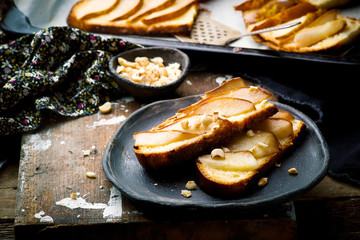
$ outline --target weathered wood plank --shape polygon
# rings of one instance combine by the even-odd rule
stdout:
[[[13,161],[6,164],[0,171],[0,192],[1,190],[0,199],[0,221],[12,220],[14,219],[15,211],[14,212],[15,206],[17,189],[18,163],[19,162]]]
[[[2,220],[0,220],[0,239],[5,240],[13,240],[15,239],[14,228],[14,223],[15,222],[11,221],[2,222]]]
[[[299,197],[297,200],[305,200],[309,201],[314,200],[339,199],[344,198],[360,198],[360,189],[359,187],[342,182],[328,176],[326,176],[321,182],[310,191],[307,193]]]
[[[39,232],[36,235],[23,231],[16,236],[20,238],[25,237],[28,239],[34,236],[43,239],[51,239],[55,236],[59,239],[112,239],[131,240],[135,239],[150,240],[167,240],[178,239],[201,240],[246,239],[260,239],[265,240],[292,239],[296,239],[296,222],[287,223],[280,219],[265,219],[261,220],[257,219],[252,220],[230,220],[221,222],[208,220],[199,221],[177,222],[160,221],[148,223],[109,224],[93,226],[89,225],[79,226],[70,228],[62,225],[58,226],[49,227]]]
[[[359,239],[360,233],[359,225],[360,223],[360,217],[359,213],[360,209],[360,198],[353,198],[345,199],[335,199],[304,201],[295,201],[296,214],[298,222],[298,229],[299,239],[336,239],[338,240]]]
[[[117,128],[131,112],[141,106],[131,99],[126,98],[113,103],[113,111],[109,114],[99,114],[73,119],[61,119],[57,116],[49,114],[48,124],[37,131],[23,136],[23,142],[22,146],[15,221],[16,225],[36,224],[40,221],[46,221],[41,217],[50,216],[54,222],[73,224],[73,223],[84,224],[89,222],[102,223],[106,221],[103,217],[103,211],[109,201],[111,184],[107,181],[101,165],[102,155],[108,142]],[[87,205],[82,204],[80,208],[74,210],[55,204],[61,200],[69,198],[72,193],[78,193],[76,202],[80,204],[80,200],[86,201]],[[96,178],[89,178],[85,176],[88,171],[96,172]],[[93,209],[97,207],[101,209]]]

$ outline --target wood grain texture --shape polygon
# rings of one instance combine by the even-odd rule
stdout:
[[[18,162],[12,162],[6,164],[0,171],[0,192],[1,190],[0,199],[0,222],[9,220],[14,219],[15,211],[14,212],[17,189],[17,188]]]
[[[360,221],[359,210],[360,202],[360,198],[352,198],[346,199],[341,198],[341,199],[324,200],[304,201],[295,202],[296,210],[296,214],[298,221],[298,231],[299,239],[359,239],[360,233],[359,225]]]
[[[107,220],[102,217],[103,209],[89,210],[80,208],[72,210],[55,204],[65,198],[69,198],[72,193],[76,193],[89,203],[108,203],[109,199],[110,184],[107,180],[101,166],[102,155],[106,146],[116,129],[126,118],[131,112],[141,106],[131,99],[121,99],[113,104],[112,113],[106,114],[97,113],[93,115],[74,119],[64,118],[49,114],[42,128],[35,132],[24,135],[21,153],[15,221],[16,225],[26,225],[39,223],[39,218],[34,217],[36,213],[44,212],[44,214],[52,217],[55,223],[70,224],[85,224],[90,221],[94,223],[103,223]],[[89,178],[85,175],[87,171],[95,172],[97,178]]]

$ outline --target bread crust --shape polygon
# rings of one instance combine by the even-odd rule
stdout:
[[[180,24],[178,25],[169,25],[165,26],[157,25],[142,27],[133,28],[125,25],[107,24],[99,25],[101,24],[92,24],[88,22],[81,23],[76,23],[70,26],[78,27],[78,28],[88,32],[104,33],[118,35],[126,34],[149,35],[161,35],[169,33],[187,33],[191,31],[193,23]],[[73,24],[73,22],[69,21]]]

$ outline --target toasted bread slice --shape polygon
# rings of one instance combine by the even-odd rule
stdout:
[[[243,193],[248,188],[259,180],[279,159],[288,148],[292,146],[305,127],[305,125],[302,121],[294,119],[292,115],[287,112],[279,111],[278,113],[255,126],[252,130],[233,136],[227,144],[223,145],[229,152],[225,152],[223,157],[207,155],[200,156],[196,161],[197,171],[197,180],[198,184],[204,191],[214,195],[226,197],[233,196]],[[252,152],[252,157],[243,154],[243,152]],[[234,154],[239,156],[237,161],[232,159]],[[257,159],[255,164],[253,158]],[[232,164],[235,166],[227,166]]]
[[[217,90],[219,94],[209,95],[206,94],[202,97],[203,99],[183,109],[179,109],[176,115],[166,120],[158,126],[153,128],[153,130],[158,130],[178,119],[188,115],[197,114],[211,114],[215,111],[230,121],[233,125],[233,131],[239,132],[246,128],[252,127],[254,123],[265,119],[275,113],[277,109],[274,105],[268,102],[267,100],[272,98],[272,94],[266,90],[259,87],[247,86],[245,87],[241,84],[233,89],[228,90],[228,85],[236,85],[235,82],[239,79],[232,79],[222,85]],[[235,84],[232,84],[233,80]]]
[[[112,11],[103,11],[96,14],[90,14],[95,11],[91,7],[96,3],[101,5],[102,0],[83,0],[76,4],[71,10],[68,16],[67,21],[68,25],[88,32],[92,32],[114,34],[138,34],[143,35],[173,33],[189,33],[198,13],[199,5],[197,1],[192,1],[182,9],[182,1],[178,0],[158,1],[156,5],[153,0],[139,0],[135,1],[129,0],[120,0],[113,8],[106,8]],[[84,15],[91,17],[83,18]],[[167,13],[163,16],[161,12]],[[150,15],[155,17],[150,19]]]
[[[173,129],[165,129],[157,131],[152,131],[136,133],[134,134],[135,142],[133,149],[140,164],[147,169],[159,169],[177,166],[178,165],[186,161],[193,160],[197,156],[207,150],[218,145],[222,142],[227,140],[232,134],[232,125],[228,120],[219,118],[213,121],[210,125],[214,125],[213,127],[207,128],[207,131],[203,131],[199,134],[187,132],[181,125],[177,128]],[[154,143],[153,142],[157,139],[156,135],[160,133],[162,134],[166,133],[168,140],[164,140]],[[148,139],[143,140],[139,140],[139,136],[146,134],[154,136],[144,136]],[[177,134],[173,137],[169,137],[173,133]],[[186,119],[182,119],[185,123],[189,118]],[[181,136],[178,132],[182,132]]]
[[[183,162],[196,159],[196,157],[214,147],[224,143],[233,135],[262,121],[276,113],[278,109],[271,103],[266,100],[272,95],[260,89],[249,87],[239,87],[226,92],[201,99],[196,103],[188,107],[179,110],[174,116],[167,119],[147,132],[147,138],[142,140],[137,139],[140,133],[134,133],[135,140],[134,151],[140,163],[144,168],[153,169],[159,169],[176,165]],[[178,131],[187,133],[179,137],[179,133],[168,137],[167,141],[159,141],[154,144],[155,139],[159,138],[154,134],[165,134],[166,131]],[[189,134],[199,134],[195,136],[188,138]],[[156,137],[148,137],[152,134]],[[139,142],[145,143],[147,144],[139,144]],[[223,88],[227,88],[226,84]]]

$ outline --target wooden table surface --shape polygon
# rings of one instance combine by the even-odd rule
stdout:
[[[62,237],[95,239],[101,237],[127,239],[176,239],[181,237],[187,239],[235,239],[239,237],[254,239],[305,239],[316,236],[320,238],[341,239],[358,238],[360,234],[360,218],[357,213],[360,209],[360,189],[337,181],[327,177],[315,188],[291,202],[283,204],[271,209],[243,214],[221,214],[211,215],[205,214],[199,215],[189,214],[189,216],[158,214],[141,210],[124,196],[106,179],[101,162],[106,145],[116,130],[129,115],[144,104],[130,97],[125,96],[112,103],[112,111],[108,114],[99,113],[89,116],[72,119],[49,114],[39,130],[22,135],[20,162],[10,162],[0,173],[0,239],[23,239],[31,236],[47,238]],[[178,97],[202,93],[218,85],[219,80],[226,76],[221,73],[190,72],[186,80],[177,91]],[[86,178],[86,171],[96,172],[96,178]],[[72,193],[77,193],[77,200],[71,202],[69,198]],[[74,202],[78,203],[78,208],[72,209]],[[83,152],[89,150],[89,155]]]
[[[110,114],[95,114],[91,116],[72,119],[49,114],[40,129],[22,136],[20,161],[16,159],[9,162],[0,169],[0,239],[27,239],[56,238],[78,239],[200,239],[360,239],[360,189],[326,176],[315,188],[292,201],[271,209],[239,214],[220,213],[215,215],[203,214],[199,216],[193,214],[178,216],[164,213],[159,216],[153,212],[142,211],[123,195],[106,179],[101,164],[102,156],[106,145],[115,131],[129,115],[144,104],[125,96],[112,103],[113,109]],[[225,77],[227,73],[212,73],[202,71],[190,73],[183,85],[176,91],[179,96],[199,94],[218,85],[219,78]],[[77,193],[79,208],[72,209],[64,205],[72,193]],[[12,0],[0,1],[0,18],[7,4]],[[90,179],[85,176],[87,171],[96,172],[96,178]],[[84,154],[84,150],[90,150],[90,155]]]

